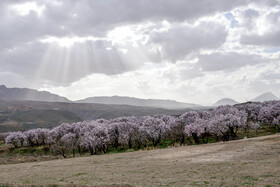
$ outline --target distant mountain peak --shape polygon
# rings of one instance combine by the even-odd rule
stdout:
[[[3,100],[16,100],[20,101],[25,100],[39,101],[56,102],[71,102],[71,101],[64,97],[45,91],[38,91],[33,89],[25,88],[8,88],[4,85],[0,85],[0,99]]]
[[[0,90],[8,88],[4,85],[0,85]]]
[[[227,105],[233,105],[238,104],[238,102],[230,98],[224,98],[217,101],[217,102],[213,104],[214,106]]]
[[[271,92],[266,92],[262,94],[251,100],[254,101],[261,102],[275,100],[279,100],[279,98]]]

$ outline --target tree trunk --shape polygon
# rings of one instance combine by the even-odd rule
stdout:
[[[185,143],[185,136],[186,135],[182,134],[181,141],[180,140],[180,145],[186,144]]]
[[[199,144],[199,139],[196,133],[192,133],[192,136],[196,144]]]
[[[61,150],[61,155],[65,158],[66,158],[65,151],[63,150]]]
[[[236,127],[236,131],[235,132],[234,127],[229,127],[230,133],[230,135],[232,139],[236,139],[237,138],[236,134],[238,129],[238,127]]]
[[[186,138],[188,139],[189,145],[193,145],[193,143],[190,137]]]
[[[138,141],[137,145],[137,149],[140,149],[141,147],[141,145]]]
[[[73,157],[75,157],[75,149],[72,150],[73,154]]]
[[[106,154],[108,150],[108,146],[104,145],[103,146],[103,153]]]
[[[248,139],[249,137],[249,127],[247,127],[246,130],[246,135]]]
[[[82,147],[78,146],[78,150],[80,157],[82,155],[81,152],[81,148]]]
[[[90,148],[90,152],[92,156],[94,153],[93,148]]]
[[[208,143],[208,139],[209,139],[208,135],[204,134],[202,136],[202,140],[204,144],[207,144]],[[205,139],[206,137],[206,141]]]
[[[275,125],[277,129],[279,133],[280,131],[280,126],[275,124]]]
[[[132,142],[130,138],[128,142],[129,149],[133,148],[132,147]]]
[[[114,143],[114,148],[116,148],[117,149],[119,145],[118,140],[118,138],[115,138]]]

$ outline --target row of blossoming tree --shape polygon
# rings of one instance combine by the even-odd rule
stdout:
[[[132,117],[121,117],[110,120],[101,119],[90,121],[77,122],[72,124],[64,123],[52,129],[33,129],[23,132],[11,132],[5,134],[5,143],[14,145],[15,148],[26,146],[32,147],[42,145],[50,146],[54,152],[57,152],[66,158],[67,153],[72,152],[74,157],[76,152],[82,153],[86,151],[90,152],[91,154],[106,153],[109,148],[136,148],[138,149],[152,145],[156,147],[162,140],[169,140],[173,144],[178,143],[183,144],[187,142],[192,143],[208,143],[209,137],[225,141],[237,139],[237,135],[238,129],[243,129],[249,138],[250,129],[258,129],[261,123],[275,126],[280,132],[279,124],[280,122],[280,101],[272,101],[261,103],[247,103],[234,106],[221,106],[208,111],[193,111],[187,112],[179,116],[172,116],[160,114],[152,116],[145,116],[140,118]]]

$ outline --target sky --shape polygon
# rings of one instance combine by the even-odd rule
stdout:
[[[8,87],[24,87],[49,91],[74,100],[95,96],[110,96],[114,95],[156,99],[170,99],[185,102],[206,105],[212,104],[222,98],[231,98],[241,102],[249,100],[265,92],[271,92],[280,97],[280,0],[153,0],[77,0],[0,0],[0,84],[4,84]]]

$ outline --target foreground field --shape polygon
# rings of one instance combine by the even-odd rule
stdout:
[[[126,153],[114,154],[58,160],[37,162],[16,164],[0,165],[0,184],[5,185],[72,185],[119,186],[207,186],[280,186],[280,134],[249,139],[227,142],[222,142],[204,145],[177,147],[145,151],[141,151]]]

